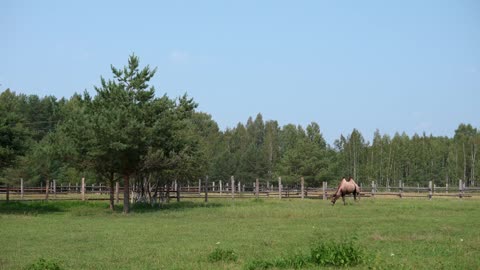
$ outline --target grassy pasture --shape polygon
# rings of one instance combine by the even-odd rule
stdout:
[[[11,203],[0,203],[0,269],[22,269],[42,258],[55,262],[64,269],[245,269],[255,261],[261,260],[268,261],[300,254],[308,254],[314,243],[340,241],[354,237],[358,239],[356,243],[365,251],[366,262],[353,269],[479,269],[480,262],[480,199],[439,198],[429,201],[425,199],[396,199],[364,198],[358,204],[348,197],[346,207],[339,201],[335,207],[330,206],[329,201],[292,199],[288,200],[268,199],[257,201],[250,199],[237,200],[213,199],[207,204],[193,200],[178,203],[174,202],[162,207],[135,206],[131,215],[122,215],[120,206],[114,214],[108,210],[108,202],[103,201],[89,202],[66,201]],[[208,258],[217,250],[229,251],[236,260],[221,260],[213,262]],[[317,269],[311,265],[303,269]]]

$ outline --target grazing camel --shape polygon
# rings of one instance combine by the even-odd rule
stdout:
[[[353,192],[354,200],[356,200],[357,195],[360,196],[360,188],[355,182],[352,177],[349,177],[349,180],[346,180],[344,177],[341,181],[337,189],[337,190],[333,196],[331,202],[332,202],[332,206],[335,205],[336,200],[341,196],[344,204],[345,206],[345,195],[348,194],[352,194]]]

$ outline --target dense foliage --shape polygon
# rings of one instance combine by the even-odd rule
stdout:
[[[317,123],[312,123],[305,127],[289,124],[282,127],[274,120],[265,121],[260,114],[234,127],[222,131],[210,115],[196,110],[197,104],[187,95],[173,99],[165,95],[157,97],[154,88],[147,84],[157,71],[148,67],[140,68],[138,58],[131,55],[126,68],[111,67],[114,79],[108,80],[102,78],[93,98],[87,93],[74,95],[69,99],[48,96],[26,95],[6,89],[0,95],[0,181],[4,183],[17,181],[22,177],[29,185],[38,185],[54,178],[59,183],[78,182],[81,177],[86,177],[88,182],[103,183],[113,186],[115,181],[133,179],[133,184],[142,189],[149,189],[145,196],[160,196],[156,189],[174,181],[192,184],[208,174],[210,181],[229,179],[231,175],[243,182],[253,182],[256,177],[263,183],[281,177],[284,185],[296,185],[303,176],[308,186],[320,186],[322,181],[337,181],[340,176],[351,175],[359,182],[379,181],[379,185],[392,184],[401,179],[404,183],[425,183],[433,179],[437,184],[452,183],[462,178],[468,185],[477,180],[480,163],[477,153],[480,145],[480,131],[468,124],[460,124],[452,138],[421,134],[409,136],[404,133],[397,133],[392,137],[377,130],[371,142],[367,141],[359,131],[354,128],[350,134],[343,135],[331,145],[327,144]]]

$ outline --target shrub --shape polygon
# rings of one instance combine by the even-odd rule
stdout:
[[[278,257],[272,260],[254,260],[250,261],[245,265],[244,269],[248,270],[278,268],[279,269],[294,269],[307,268],[313,265],[324,266],[346,267],[366,263],[365,254],[364,250],[356,245],[354,240],[338,242],[323,242],[313,245],[310,251],[310,255],[302,254],[297,254],[292,256]]]
[[[353,240],[349,240],[349,241],[320,243],[317,244],[311,249],[310,260],[312,263],[323,266],[352,266],[364,263],[365,257],[364,252],[361,248],[357,246]]]
[[[235,262],[236,261],[238,257],[237,256],[234,252],[233,250],[228,250],[230,249],[225,250],[217,247],[213,252],[209,254],[208,259],[210,262],[227,261],[225,262],[233,261]]]
[[[275,267],[273,266],[275,265],[271,262],[263,260],[253,260],[248,262],[247,262],[245,266],[244,267],[245,270],[250,270],[263,269],[267,269]]]
[[[55,262],[50,260],[46,260],[43,258],[41,258],[37,260],[37,261],[30,265],[26,267],[26,270],[60,270],[62,269],[57,262]]]

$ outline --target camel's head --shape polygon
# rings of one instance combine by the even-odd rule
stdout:
[[[336,196],[332,196],[331,202],[332,204],[332,206],[334,206],[336,201]]]

